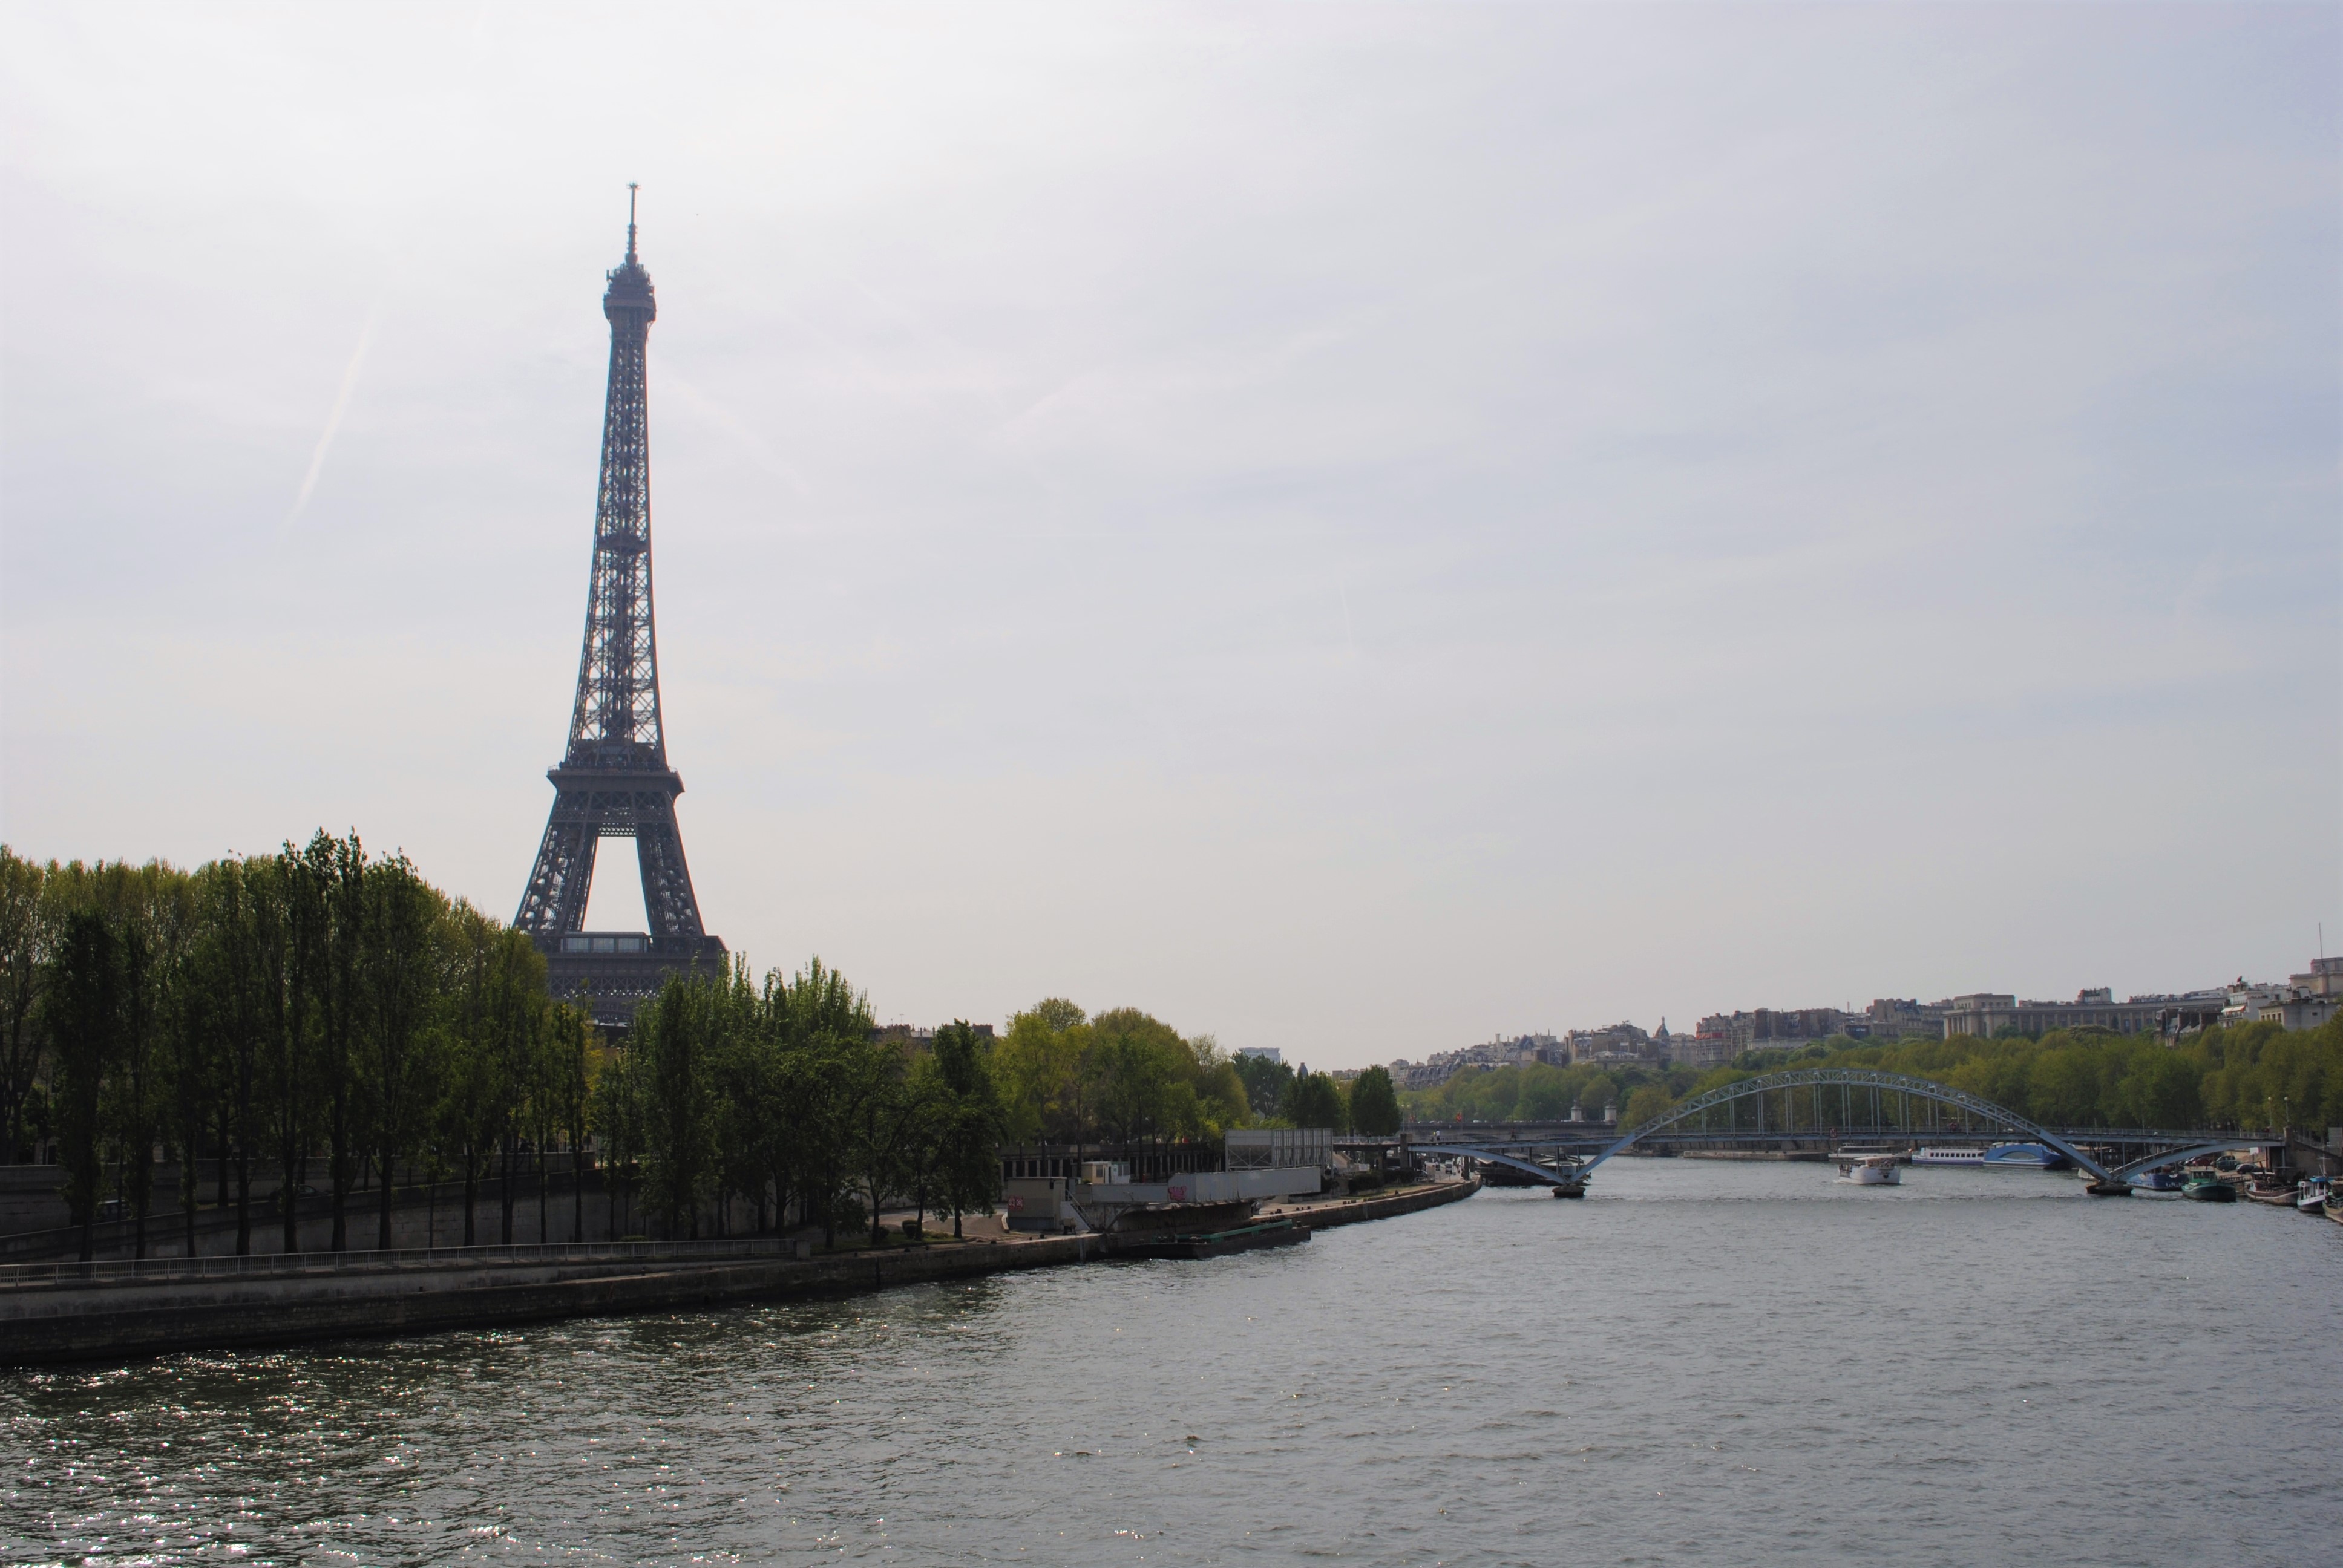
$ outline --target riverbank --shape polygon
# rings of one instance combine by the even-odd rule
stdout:
[[[698,1309],[741,1301],[842,1294],[1007,1271],[1116,1259],[1125,1238],[1090,1234],[932,1241],[806,1256],[794,1241],[450,1249],[407,1253],[287,1254],[284,1257],[95,1266],[85,1274],[72,1265],[16,1270],[0,1282],[0,1364],[25,1365],[149,1356],[194,1350],[252,1348],[365,1335],[410,1335],[585,1316]],[[1314,1230],[1415,1212],[1470,1197],[1477,1181],[1442,1181],[1381,1195],[1278,1204],[1272,1210]]]

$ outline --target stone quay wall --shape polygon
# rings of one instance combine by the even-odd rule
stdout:
[[[793,1248],[722,1257],[693,1257],[686,1246],[652,1259],[593,1255],[624,1249],[543,1249],[552,1255],[484,1258],[449,1250],[437,1259],[368,1263],[361,1253],[305,1265],[297,1254],[254,1273],[156,1280],[134,1270],[84,1278],[65,1264],[41,1277],[0,1282],[0,1364],[26,1365],[139,1357],[194,1350],[249,1348],[367,1335],[408,1335],[584,1316],[701,1309],[729,1302],[838,1295],[1008,1271],[1113,1259],[1121,1246],[1115,1234],[1088,1234],[909,1246],[799,1258]],[[1478,1182],[1440,1182],[1384,1196],[1282,1206],[1278,1211],[1314,1229],[1411,1213],[1471,1196]]]

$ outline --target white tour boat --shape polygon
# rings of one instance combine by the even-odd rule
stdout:
[[[1840,1181],[1859,1185],[1899,1185],[1901,1159],[1894,1153],[1855,1156],[1841,1156],[1837,1165]]]

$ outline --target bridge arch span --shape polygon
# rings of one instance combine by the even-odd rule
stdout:
[[[2269,1133],[2256,1135],[2240,1135],[2223,1141],[2201,1142],[2138,1159],[2117,1167],[2116,1179],[2127,1181],[2134,1176],[2168,1165],[2186,1162],[2201,1156],[2268,1145],[2274,1141]]]
[[[1626,1132],[1581,1166],[1577,1174],[1582,1181],[1602,1163],[1644,1140],[1694,1116],[1736,1101],[1797,1090],[1848,1089],[1896,1094],[1956,1109],[1970,1116],[2002,1127],[2023,1138],[2046,1144],[2101,1181],[2117,1180],[2114,1173],[2064,1138],[1994,1102],[1932,1081],[1865,1069],[1816,1068],[1777,1071],[1736,1081],[1684,1102],[1663,1117]]]
[[[1565,1184],[1568,1177],[1557,1174],[1554,1169],[1497,1149],[1444,1142],[1415,1144],[1413,1151],[1419,1155],[1434,1155],[1443,1159],[1460,1157],[1508,1167],[1533,1175],[1544,1182],[1554,1185]]]

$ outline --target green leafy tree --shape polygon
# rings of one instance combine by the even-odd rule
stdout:
[[[206,981],[212,992],[224,1081],[216,1109],[219,1141],[225,1156],[233,1155],[237,1256],[251,1253],[253,1159],[262,1134],[266,1111],[262,1098],[266,1009],[265,950],[275,914],[265,875],[255,875],[251,862],[231,859],[214,863],[207,870],[206,908],[213,939],[205,948]]]
[[[993,1052],[994,1077],[1002,1101],[1005,1138],[1017,1142],[1045,1141],[1074,1142],[1088,1135],[1092,1121],[1087,1061],[1092,1035],[1085,1010],[1063,998],[1049,998],[1011,1017],[1006,1032]]]
[[[1096,1131],[1104,1141],[1127,1145],[1146,1140],[1185,1133],[1197,1126],[1197,1102],[1193,1085],[1187,1081],[1194,1062],[1184,1042],[1172,1028],[1136,1009],[1121,1008],[1101,1014],[1091,1022],[1091,1036],[1084,1066],[1094,1086],[1087,1098],[1096,1112]]]
[[[608,1205],[608,1233],[614,1238],[628,1234],[648,1118],[641,1053],[631,1050],[611,1052],[592,1081],[590,1117],[592,1129],[600,1145]]]
[[[543,1088],[549,1122],[565,1139],[570,1159],[573,1207],[570,1241],[585,1241],[584,1201],[588,1171],[587,1145],[596,1081],[607,1061],[598,1033],[584,1010],[567,1004],[557,1004],[550,1012],[547,1032],[548,1048]]]
[[[942,1200],[951,1208],[954,1237],[961,1236],[963,1214],[971,1210],[990,1213],[1001,1192],[1001,1163],[996,1151],[1003,1118],[986,1042],[966,1020],[958,1020],[937,1030],[932,1057],[948,1111],[939,1129],[939,1165]]]
[[[319,830],[298,854],[304,921],[309,928],[310,958],[304,970],[311,994],[306,1010],[311,1030],[316,1074],[320,1084],[331,1218],[330,1251],[341,1251],[348,1247],[348,1206],[359,1172],[369,1108],[364,1044],[367,944],[367,862],[356,832],[338,839]]]
[[[513,1062],[498,1036],[503,990],[510,980],[497,924],[467,904],[458,903],[438,933],[446,944],[449,987],[436,1001],[439,1071],[437,1084],[419,1081],[427,996],[404,989],[411,972],[402,966],[387,970],[376,987],[377,1010],[396,1010],[397,1030],[378,1024],[374,1044],[381,1058],[373,1086],[381,1102],[391,1103],[393,1083],[410,1088],[408,1131],[417,1131],[424,1105],[437,1105],[440,1143],[454,1156],[463,1184],[463,1246],[476,1245],[478,1186],[501,1153],[518,1086],[512,1076]],[[384,883],[385,921],[421,918],[408,890],[395,882]],[[377,1161],[386,1167],[404,1153],[407,1145],[387,1115],[377,1121]],[[385,1195],[382,1216],[387,1233],[390,1200]]]
[[[837,1060],[846,1168],[855,1191],[865,1205],[873,1245],[882,1240],[881,1209],[901,1175],[911,1141],[924,1118],[925,1105],[910,1090],[907,1048],[893,1040],[868,1040],[841,1049]]]
[[[1628,1128],[1639,1127],[1665,1116],[1672,1107],[1672,1101],[1665,1088],[1658,1083],[1646,1083],[1636,1088],[1630,1092],[1626,1105],[1622,1112],[1622,1125]]]
[[[861,1110],[860,1098],[879,1077],[869,1054],[873,1024],[868,1000],[816,956],[786,981],[769,975],[766,989],[767,1027],[774,1030],[779,1042],[777,1101],[789,1120],[786,1161],[803,1219],[822,1227],[826,1245],[833,1247],[854,1186],[857,1167],[855,1121]]]
[[[94,1256],[94,1226],[103,1188],[101,1108],[106,1074],[119,1044],[122,1023],[122,962],[113,925],[102,913],[81,910],[65,920],[47,999],[47,1032],[54,1042],[56,1109],[60,1161],[66,1174],[65,1192],[74,1223],[81,1230],[78,1257],[85,1262]]]
[[[119,943],[121,1007],[117,1051],[110,1088],[107,1122],[123,1153],[121,1190],[133,1220],[133,1257],[144,1260],[147,1248],[147,1221],[154,1184],[153,1152],[165,1130],[166,1062],[162,1025],[166,961],[158,952],[151,906],[146,919],[126,922]],[[151,878],[150,892],[162,879]]]
[[[1324,1128],[1338,1131],[1346,1131],[1346,1119],[1341,1089],[1328,1074],[1310,1072],[1305,1064],[1298,1069],[1280,1111],[1284,1119],[1298,1128]]]
[[[1350,1111],[1353,1129],[1363,1134],[1386,1137],[1397,1134],[1402,1125],[1402,1113],[1393,1083],[1386,1068],[1379,1065],[1365,1069],[1351,1085]]]
[[[660,1214],[668,1234],[699,1237],[699,1207],[714,1191],[719,1155],[714,1077],[719,1049],[721,999],[719,983],[707,976],[671,976],[637,1020],[636,1030],[645,1068],[645,1191],[647,1202]]]
[[[40,1024],[40,1005],[62,915],[44,866],[20,858],[0,844],[0,1163],[32,1160],[27,1116],[39,1076],[45,1038]]]
[[[1196,1100],[1196,1125],[1185,1135],[1216,1140],[1229,1128],[1248,1125],[1253,1119],[1245,1086],[1232,1060],[1221,1049],[1212,1035],[1202,1034],[1188,1038],[1184,1043],[1191,1059],[1190,1075]]]
[[[420,1144],[438,1097],[434,1070],[444,1060],[433,1033],[452,1005],[458,1016],[466,1088],[485,1097],[466,1107],[466,1245],[473,1241],[473,1206],[479,1157],[478,1138],[509,1104],[515,1086],[506,1060],[485,1060],[507,987],[533,983],[542,992],[542,960],[515,976],[501,971],[498,936],[492,923],[464,906],[453,908],[420,878],[403,855],[366,866],[360,877],[362,945],[356,978],[363,1017],[363,1081],[377,1188],[377,1248],[392,1247],[397,1169]]]
[[[1262,1056],[1240,1054],[1233,1059],[1232,1069],[1238,1075],[1252,1114],[1259,1119],[1279,1116],[1294,1076],[1292,1066]]]

